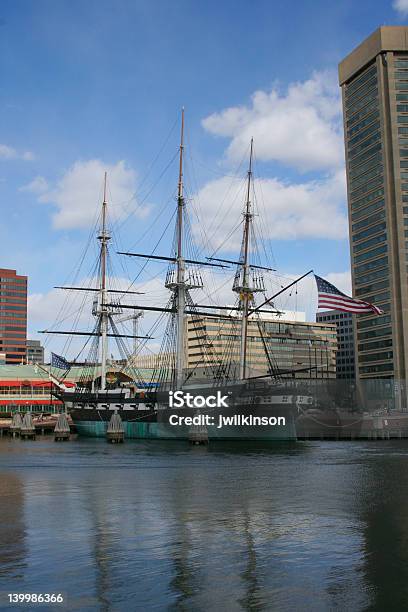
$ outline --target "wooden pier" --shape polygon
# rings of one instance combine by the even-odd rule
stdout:
[[[55,428],[57,421],[59,415],[55,414],[44,416],[46,415],[35,415],[32,413],[32,421],[36,435],[45,435],[54,433]],[[14,413],[14,415],[6,418],[0,418],[0,437],[7,435],[14,437],[19,437],[24,414],[18,413]],[[73,425],[71,417],[68,414],[67,418],[71,432],[75,429]],[[20,425],[16,427],[16,421],[18,424],[18,418],[19,416]]]

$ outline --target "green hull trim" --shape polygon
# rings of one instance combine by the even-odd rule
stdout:
[[[215,426],[208,426],[208,436],[210,440],[259,440],[294,441],[297,439],[296,434],[296,430],[294,422],[290,422],[283,426],[262,426],[258,427],[254,426],[246,426],[224,427],[219,429]],[[125,439],[158,440],[188,440],[190,428],[185,426],[173,426],[163,423],[148,423],[147,422],[124,422],[125,435]],[[102,438],[106,437],[106,432],[108,423],[101,421],[77,421],[75,424],[78,436]]]

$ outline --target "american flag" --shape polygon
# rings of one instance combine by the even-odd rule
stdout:
[[[68,361],[63,357],[55,353],[51,352],[51,366],[57,368],[62,369],[69,370],[71,367]]]
[[[347,296],[341,292],[333,285],[324,279],[314,274],[316,280],[318,292],[318,308],[326,308],[339,310],[345,312],[358,313],[373,313],[379,315],[383,314],[384,311],[372,304],[368,302],[353,298]]]

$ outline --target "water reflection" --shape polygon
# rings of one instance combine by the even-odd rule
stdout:
[[[2,519],[0,526],[0,591],[8,591],[11,579],[25,591],[62,590],[69,595],[70,610],[272,610],[365,610],[404,609],[408,606],[407,481],[404,470],[408,455],[408,443],[401,441],[378,443],[306,443],[280,446],[215,444],[207,448],[191,449],[183,444],[127,443],[121,447],[111,447],[102,442],[84,441],[58,446],[45,440],[13,446],[0,442],[0,461],[4,471],[0,484]]]
[[[400,445],[396,445],[391,454],[384,445],[375,452],[371,461],[370,480],[366,484],[366,494],[360,505],[361,512],[366,524],[364,532],[365,540],[364,568],[373,598],[372,610],[404,610],[408,608],[408,520],[407,516],[408,500],[408,475],[406,469],[408,454],[401,452]]]
[[[92,517],[93,529],[91,533],[91,552],[96,570],[94,587],[98,604],[98,609],[102,612],[108,612],[111,608],[110,591],[111,591],[110,568],[110,561],[113,556],[120,555],[120,550],[114,550],[114,540],[111,539],[109,526],[105,520],[104,516],[106,511],[105,506],[107,501],[100,497],[92,494],[92,489],[88,489],[87,494],[90,513]]]
[[[0,577],[8,581],[18,580],[23,578],[26,565],[25,561],[27,550],[25,538],[24,503],[24,491],[22,481],[16,474],[0,472]]]
[[[261,596],[259,586],[256,550],[254,538],[251,529],[251,521],[250,516],[246,513],[244,524],[244,535],[246,543],[246,566],[241,576],[244,584],[246,585],[245,595],[240,602],[242,606],[245,610],[254,610],[261,609]]]

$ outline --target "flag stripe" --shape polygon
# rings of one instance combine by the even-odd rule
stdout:
[[[355,304],[361,303],[362,304],[368,304],[365,301],[353,298],[350,298],[346,296],[338,295],[332,293],[320,292],[319,293],[319,297],[328,298],[334,298],[337,300],[339,300],[350,303]]]
[[[340,306],[342,307],[360,311],[363,311],[370,307],[360,305],[356,306],[351,305],[333,300],[325,300],[323,301],[319,301],[319,307],[328,306]]]
[[[359,309],[367,307],[367,304],[352,304],[354,303],[348,301],[338,300],[334,298],[323,298],[319,299],[319,304],[322,303],[334,303],[341,304],[345,306],[351,307]]]
[[[319,296],[319,302],[322,301],[322,302],[327,301],[329,302],[332,301],[346,305],[357,307],[362,306],[367,306],[367,303],[361,302],[354,302],[350,300],[345,300],[341,298],[337,298],[336,296],[327,296],[323,295],[325,296]]]
[[[337,304],[336,302],[331,302],[333,303],[325,303],[319,304],[318,308],[327,308],[337,310],[342,310],[342,311],[354,313],[358,314],[362,313],[373,312],[373,308],[369,307],[365,307],[357,309],[357,308],[350,306],[348,307],[341,304]]]
[[[334,299],[319,299],[318,304],[319,308],[323,307],[338,308],[344,308],[348,311],[359,313],[360,312],[370,312],[374,311],[377,312],[381,312],[380,309],[371,304],[354,304],[341,301]]]
[[[364,304],[353,304],[349,302],[339,301],[341,300],[322,298],[324,299],[319,299],[319,306],[322,305],[322,306],[336,304],[341,305],[345,307],[353,308],[357,310],[363,310],[367,308],[368,307],[372,307]]]

